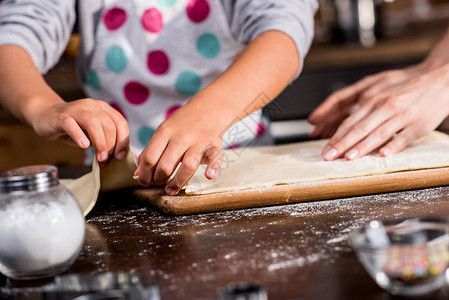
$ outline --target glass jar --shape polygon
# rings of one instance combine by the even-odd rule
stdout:
[[[53,276],[68,269],[77,257],[83,244],[85,231],[85,221],[80,206],[72,194],[58,181],[57,168],[49,165],[36,165],[0,172],[0,272],[13,279],[21,280],[34,279]]]

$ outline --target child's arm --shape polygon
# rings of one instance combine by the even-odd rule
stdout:
[[[31,125],[38,134],[48,137],[71,140],[84,149],[91,144],[95,149],[97,158],[100,162],[107,163],[108,156],[114,152],[116,157],[120,158],[128,143],[128,131],[127,124],[121,115],[105,103],[87,98],[69,103],[64,102],[45,82],[41,74],[46,72],[56,64],[65,48],[76,19],[74,0],[55,1],[49,0],[31,0],[27,1],[4,1],[0,3],[0,104],[21,120]]]
[[[65,140],[71,140],[81,148],[87,148],[91,143],[94,148],[99,162],[107,163],[108,157],[112,155],[119,159],[123,159],[125,150],[128,145],[129,134],[126,120],[114,109],[104,102],[90,99],[83,99],[68,103],[61,99],[46,83],[27,52],[21,47],[14,45],[2,45],[0,49],[0,81],[3,85],[0,89],[0,103],[16,117],[32,126],[39,135],[47,137]]]
[[[160,185],[165,184],[177,166],[180,161],[182,164],[175,177],[166,185],[166,192],[172,195],[178,193],[195,172],[201,163],[207,163],[206,176],[210,179],[214,178],[221,166],[221,150],[223,132],[244,117],[267,104],[256,96],[263,93],[273,100],[293,79],[299,67],[300,58],[294,41],[284,33],[277,31],[267,31],[253,40],[229,68],[216,80],[197,94],[186,104],[158,127],[150,142],[139,157],[139,165],[135,175],[139,175],[139,180],[142,185],[156,184]]]

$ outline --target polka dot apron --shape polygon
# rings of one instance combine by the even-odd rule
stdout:
[[[121,0],[105,0],[105,5],[96,30],[95,50],[92,56],[84,86],[86,92],[89,97],[106,101],[126,118],[129,124],[131,149],[138,155],[148,143],[159,124],[166,119],[201,89],[217,78],[232,62],[243,47],[233,38],[220,0]],[[224,135],[223,148],[235,148],[243,146],[268,144],[272,141],[267,129],[268,121],[262,118],[261,111],[256,111],[230,128]]]

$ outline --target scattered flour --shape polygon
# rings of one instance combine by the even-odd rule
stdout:
[[[283,268],[289,267],[302,266],[305,264],[306,260],[305,258],[301,257],[298,258],[293,260],[284,261],[279,263],[272,264],[267,267],[268,271],[272,271]]]
[[[338,243],[343,241],[347,239],[347,236],[343,235],[344,236],[341,236],[328,240],[327,243],[328,244]]]
[[[205,296],[205,290],[197,291],[194,287],[217,287],[218,282],[230,281],[254,280],[254,274],[269,286],[288,284],[294,275],[294,280],[306,282],[310,275],[306,270],[308,266],[330,267],[342,257],[348,255],[351,251],[347,238],[351,231],[373,219],[388,219],[414,216],[425,211],[434,215],[443,215],[449,212],[441,209],[446,197],[449,193],[449,187],[441,187],[421,190],[286,205],[177,217],[165,216],[153,209],[136,202],[115,201],[107,203],[100,214],[95,214],[95,209],[88,218],[88,224],[106,237],[88,238],[91,242],[84,246],[77,263],[81,265],[91,265],[91,275],[112,271],[110,260],[118,259],[113,253],[120,253],[120,260],[123,265],[129,265],[133,272],[147,274],[149,281],[158,283],[162,289],[162,298],[170,297],[182,299],[185,295],[197,292],[195,299],[209,299],[215,295],[215,289]],[[131,240],[136,244],[139,254],[128,254],[125,250]],[[4,294],[4,289],[0,287],[0,299]]]
[[[442,201],[440,196],[448,194],[449,188],[443,187],[428,189],[313,202],[196,215],[175,217],[165,216],[154,210],[137,205],[118,210],[114,205],[104,214],[91,217],[87,222],[94,225],[98,224],[106,234],[132,234],[149,237],[146,242],[151,241],[150,236],[163,237],[173,250],[193,247],[191,253],[202,253],[196,259],[195,268],[190,264],[183,267],[192,272],[186,274],[184,278],[175,278],[168,267],[159,264],[153,276],[161,280],[168,276],[166,280],[173,284],[180,281],[190,282],[196,278],[205,282],[212,282],[222,275],[212,270],[228,269],[230,273],[244,276],[258,270],[274,280],[286,269],[294,270],[317,263],[330,265],[343,255],[348,255],[352,250],[348,242],[350,232],[373,219],[382,219],[401,218],[416,214],[434,201]],[[163,255],[167,246],[154,243],[148,245],[144,255]],[[185,255],[192,255],[182,249],[180,257],[171,258],[172,264],[182,268],[184,263]],[[120,233],[119,223],[124,223],[135,230]],[[239,248],[233,248],[237,239]],[[208,275],[201,276],[202,271]],[[215,247],[209,248],[212,243]]]

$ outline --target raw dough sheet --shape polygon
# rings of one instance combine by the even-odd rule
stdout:
[[[372,154],[354,161],[346,161],[342,159],[330,162],[323,161],[320,154],[327,140],[313,141],[277,146],[226,150],[223,166],[215,180],[209,180],[204,177],[205,166],[201,166],[186,186],[185,190],[186,194],[195,195],[237,191],[286,184],[365,176],[411,170],[445,167],[449,166],[449,135],[437,132],[433,132],[405,149],[399,153],[385,158]],[[138,181],[133,179],[133,173],[136,168],[135,156],[129,150],[124,161],[112,160],[107,168],[99,168],[98,163],[94,162],[91,172],[75,180],[61,180],[72,192],[78,200],[85,215],[92,209],[96,202],[99,192],[115,190],[128,187],[139,186]]]
[[[201,166],[185,188],[186,194],[196,195],[235,191],[286,184],[365,176],[411,170],[435,168],[449,166],[449,136],[439,132],[434,132],[417,141],[399,153],[386,157],[381,157],[377,154],[372,154],[353,161],[347,161],[343,159],[332,161],[324,161],[320,154],[327,140],[321,140],[297,143],[285,145],[253,148],[242,148],[226,150],[223,165],[215,180],[209,180],[204,177],[205,166]]]
[[[113,159],[106,168],[100,168],[97,161],[94,160],[91,172],[77,179],[62,179],[61,183],[65,185],[72,193],[78,201],[85,216],[92,210],[97,200],[99,192],[106,192],[134,186],[139,186],[138,181],[133,179],[133,174],[136,168],[136,161],[133,153],[128,149],[124,160],[120,161]]]

